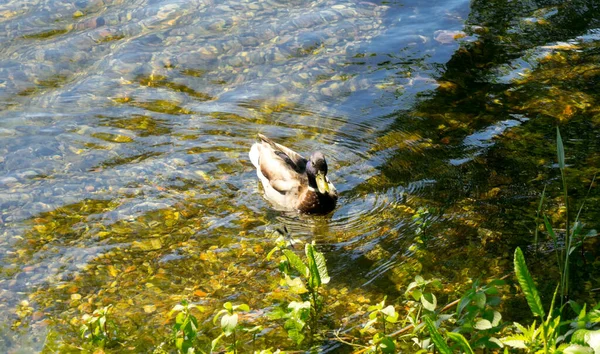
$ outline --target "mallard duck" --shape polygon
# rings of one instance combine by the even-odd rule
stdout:
[[[264,194],[267,199],[281,209],[288,211],[296,211],[304,213],[321,214],[326,214],[334,209],[338,198],[337,190],[327,177],[328,168],[324,154],[318,151],[313,153],[308,160],[292,150],[275,142],[263,135],[258,134],[260,141],[253,144],[249,153],[250,160],[257,170],[257,175],[264,188]]]

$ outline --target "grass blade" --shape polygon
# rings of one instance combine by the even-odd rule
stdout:
[[[557,235],[555,233],[546,215],[544,215],[544,221],[546,228],[553,241],[554,245],[554,249],[557,259],[557,263],[562,277],[563,270],[562,261],[562,256],[558,254],[558,250],[559,248]]]
[[[466,354],[474,354],[474,353],[469,343],[463,335],[459,333],[452,332],[448,332],[447,334],[449,338],[456,342],[461,347],[462,351]]]
[[[562,252],[563,260],[563,269],[561,279],[561,308],[563,303],[564,298],[568,297],[569,291],[569,250],[571,249],[573,238],[571,233],[569,213],[570,214],[567,183],[565,169],[565,154],[563,142],[558,127],[557,128],[557,153],[561,176],[563,187],[563,197],[566,210],[565,217],[566,230],[565,237],[566,252]]]
[[[564,147],[560,132],[558,126],[557,129],[557,151],[559,167],[562,171],[565,167],[565,156]]]
[[[534,234],[534,246],[537,252],[538,248],[538,226],[540,214],[542,209],[545,196],[545,193],[547,185],[544,185],[544,186],[536,214],[536,226]]]
[[[591,182],[585,197],[581,204],[576,217],[575,222],[576,224],[579,220],[579,217],[587,199],[594,184],[596,178],[596,174],[595,173]]]
[[[427,316],[425,316],[424,319],[430,335],[432,340],[440,353],[445,354],[452,354],[452,351],[447,344],[435,326],[432,320]]]
[[[517,246],[514,256],[514,266],[517,279],[521,287],[530,308],[533,314],[539,316],[543,319],[546,316],[536,287],[527,267],[524,256],[520,248]]]

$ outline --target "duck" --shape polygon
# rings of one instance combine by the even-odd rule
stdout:
[[[308,214],[327,214],[334,210],[338,199],[337,190],[327,177],[328,167],[324,154],[319,151],[313,152],[308,159],[289,148],[275,142],[262,134],[258,134],[258,141],[252,145],[249,154],[250,160],[256,169],[257,175],[264,189],[264,195],[266,199],[275,205],[277,209]]]

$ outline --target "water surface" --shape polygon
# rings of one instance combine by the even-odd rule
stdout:
[[[125,334],[122,350],[152,351],[169,336],[168,311],[184,297],[207,306],[207,317],[225,301],[246,302],[260,312],[276,300],[276,264],[263,260],[273,243],[272,231],[285,225],[296,239],[317,244],[327,255],[334,288],[379,300],[385,294],[398,297],[416,274],[440,278],[449,285],[508,273],[513,246],[530,244],[535,227],[535,212],[541,191],[548,184],[548,207],[560,224],[558,173],[554,158],[554,126],[560,126],[566,141],[573,199],[581,200],[598,168],[599,78],[600,9],[594,1],[557,2],[413,1],[356,2],[332,1],[181,1],[167,0],[11,1],[0,4],[0,248],[0,345],[3,350],[77,350],[77,318],[112,303]],[[259,132],[304,154],[320,149],[327,155],[331,178],[340,193],[339,207],[329,216],[317,217],[279,213],[263,199],[247,152]],[[595,207],[582,211],[591,228],[598,219]],[[335,307],[339,323],[358,307]],[[280,349],[295,348],[290,342]]]

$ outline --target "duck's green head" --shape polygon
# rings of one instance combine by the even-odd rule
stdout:
[[[330,189],[328,180],[326,176],[327,175],[328,167],[326,162],[325,157],[321,152],[316,152],[311,155],[306,167],[307,174],[309,179],[309,185],[314,188],[315,188],[322,194],[330,194]]]

